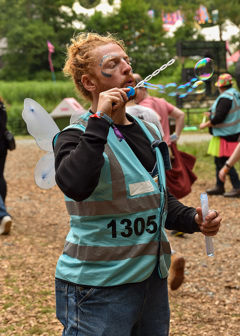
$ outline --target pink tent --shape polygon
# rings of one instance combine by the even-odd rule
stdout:
[[[65,117],[69,116],[70,118],[71,116],[75,111],[79,110],[83,110],[83,108],[79,102],[74,98],[64,98],[60,103],[50,114],[53,118],[53,119],[58,118]]]

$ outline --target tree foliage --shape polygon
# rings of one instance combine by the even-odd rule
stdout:
[[[0,0],[1,10],[0,16],[1,28],[0,37],[6,37],[8,45],[7,49],[3,56],[4,67],[1,71],[1,78],[8,80],[15,80],[34,79],[39,72],[44,70],[49,72],[48,56],[47,39],[55,46],[55,53],[53,54],[54,66],[56,70],[60,70],[62,66],[66,43],[69,41],[69,36],[73,35],[72,21],[75,17],[71,9],[74,0]],[[70,14],[67,14],[60,9],[62,5],[69,6]]]
[[[169,55],[162,52],[162,45],[164,41],[162,23],[160,18],[153,20],[147,14],[149,7],[144,0],[123,0],[120,8],[116,16],[116,13],[106,16],[100,13],[96,13],[91,17],[85,19],[85,30],[92,31],[102,34],[109,32],[116,34],[118,38],[122,39],[125,43],[129,55],[131,60],[134,71],[143,74],[153,71],[159,67],[168,59]]]
[[[80,0],[79,2],[81,6],[82,6],[86,8],[90,8],[94,7],[100,3],[100,0]]]
[[[170,0],[166,1],[150,0],[122,0],[120,9],[107,16],[97,12],[92,17],[85,17],[78,15],[72,10],[73,0],[0,0],[0,38],[7,38],[7,47],[1,59],[3,67],[0,71],[0,79],[9,80],[44,79],[51,79],[48,58],[47,39],[56,47],[52,57],[55,72],[59,77],[65,60],[66,46],[73,34],[79,32],[74,28],[72,23],[76,20],[86,25],[84,30],[97,32],[101,34],[108,32],[114,33],[125,42],[135,72],[139,72],[143,75],[148,74],[162,65],[176,54],[176,42],[182,40],[201,39],[202,37],[196,34],[196,30],[194,18],[195,13],[200,4],[206,5],[210,14],[213,9],[219,9],[218,22],[221,28],[226,18],[230,18],[235,24],[240,25],[239,13],[240,5],[238,0],[230,0],[228,7],[223,0]],[[170,12],[175,11],[179,8],[184,17],[184,25],[177,30],[174,37],[167,38],[162,26],[161,11]],[[101,0],[79,0],[81,5],[90,8],[98,4]],[[152,8],[155,12],[155,16],[152,20],[147,12]],[[67,12],[63,10],[62,5],[69,10]],[[108,1],[111,5],[114,0]]]

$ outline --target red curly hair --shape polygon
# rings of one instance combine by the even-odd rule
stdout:
[[[82,75],[87,74],[94,75],[93,71],[93,67],[95,60],[94,49],[100,46],[109,44],[113,43],[119,45],[125,52],[125,47],[123,41],[118,40],[109,33],[105,37],[95,33],[82,33],[77,36],[71,40],[71,44],[67,46],[67,56],[65,65],[63,69],[64,74],[72,78],[78,91],[81,93],[84,98],[91,101],[92,97],[91,92],[87,91],[84,87],[81,81]]]

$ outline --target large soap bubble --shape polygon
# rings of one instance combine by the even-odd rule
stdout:
[[[204,81],[209,79],[212,75],[214,71],[214,61],[210,58],[204,58],[197,62],[194,69],[196,77],[200,80]]]

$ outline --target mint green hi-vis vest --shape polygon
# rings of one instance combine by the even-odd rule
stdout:
[[[235,89],[234,88],[230,88],[219,95],[219,96],[214,103],[211,109],[211,120],[215,115],[216,109],[219,99],[223,98],[227,98],[231,100],[232,100],[232,106],[223,123],[215,125],[212,127],[212,131],[214,136],[225,136],[232,135],[240,133],[240,96],[239,92]]]
[[[56,277],[73,283],[94,286],[113,286],[128,283],[134,283],[142,281],[150,276],[159,260],[159,274],[161,278],[167,277],[170,264],[171,249],[164,228],[167,214],[166,203],[166,184],[164,163],[159,147],[155,148],[158,172],[158,182],[156,182],[139,161],[125,140],[120,142],[110,127],[105,150],[103,154],[105,161],[101,171],[99,184],[89,198],[81,202],[77,202],[65,196],[66,205],[70,218],[70,230],[65,243],[64,250],[58,261],[56,269]],[[154,125],[146,124],[135,118],[142,128],[151,143],[155,140],[151,131],[156,135],[157,130]],[[78,124],[67,126],[85,131],[90,112],[88,112],[79,118]],[[160,138],[160,132],[156,138]]]

